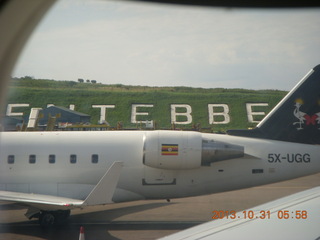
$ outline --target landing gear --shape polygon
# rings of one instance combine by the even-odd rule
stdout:
[[[68,218],[70,215],[70,210],[59,210],[54,212],[55,220],[55,224],[60,225],[66,222]]]
[[[70,210],[60,210],[56,211],[41,211],[39,215],[39,222],[40,226],[45,227],[49,227],[55,225],[59,225],[64,223],[70,215]]]
[[[50,212],[41,212],[39,218],[39,220],[40,226],[44,227],[48,227],[53,225],[55,221],[55,219],[54,215]]]

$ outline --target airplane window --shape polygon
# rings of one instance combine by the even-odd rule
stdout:
[[[70,163],[75,164],[77,161],[77,155],[73,154],[71,155],[70,156]]]
[[[29,162],[30,164],[34,164],[36,161],[36,155],[29,155]]]
[[[49,162],[50,164],[54,164],[55,162],[55,155],[51,154],[50,156],[49,154]]]
[[[97,154],[93,154],[92,157],[91,161],[92,159],[92,163],[98,163],[99,157],[99,155]]]
[[[9,155],[8,158],[7,162],[8,160],[8,164],[14,164],[15,158],[15,156],[13,155]]]

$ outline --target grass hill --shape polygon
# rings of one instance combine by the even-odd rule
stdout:
[[[253,108],[255,112],[268,112],[285,96],[286,92],[277,90],[257,90],[235,89],[227,89],[219,88],[211,89],[184,87],[158,87],[136,86],[128,86],[120,84],[110,85],[86,83],[82,83],[71,81],[61,81],[34,79],[30,77],[16,78],[12,80],[9,94],[8,103],[29,103],[31,108],[23,108],[16,110],[28,115],[32,107],[46,108],[47,104],[52,104],[67,107],[71,104],[75,104],[75,110],[81,112],[91,115],[91,123],[96,124],[100,116],[100,109],[96,108],[92,108],[92,105],[115,105],[114,109],[107,109],[107,120],[111,126],[116,126],[118,121],[122,121],[125,128],[136,127],[137,124],[131,123],[132,104],[153,104],[153,107],[139,108],[139,112],[147,112],[148,116],[138,115],[136,119],[140,121],[147,120],[153,120],[157,122],[159,128],[170,128],[171,124],[171,104],[186,104],[191,106],[192,110],[192,123],[195,124],[199,123],[202,128],[210,128],[216,131],[229,129],[254,127],[256,124],[248,122],[246,103],[268,103],[268,106],[258,107]],[[227,104],[229,108],[230,122],[227,124],[209,124],[208,104]],[[192,124],[182,125],[175,125],[180,128],[190,128]],[[218,122],[223,121],[224,116],[215,116]],[[185,121],[186,116],[181,116],[176,119],[179,121]],[[185,112],[185,108],[178,108],[177,111]],[[255,116],[255,120],[261,120],[262,116]],[[215,110],[219,111],[219,107]]]

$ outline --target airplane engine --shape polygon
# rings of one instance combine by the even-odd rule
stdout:
[[[231,159],[240,158],[244,156],[244,147],[238,145],[226,143],[224,142],[211,140],[207,139],[203,139],[202,142],[202,155],[201,162],[202,166],[210,166],[211,163],[219,161],[227,160]]]
[[[143,163],[147,166],[155,168],[175,170],[190,169],[198,168],[202,166],[209,166],[213,162],[225,160],[242,157],[244,156],[244,151],[243,147],[231,144],[211,140],[203,139],[201,133],[197,132],[169,131],[151,131],[144,134],[143,159]]]

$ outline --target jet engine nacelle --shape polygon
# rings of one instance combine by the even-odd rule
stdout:
[[[144,135],[143,158],[143,163],[147,166],[155,168],[177,170],[198,168],[202,166],[210,166],[211,163],[230,159],[239,158],[244,156],[244,150],[242,146],[235,145],[211,140],[203,139],[201,133],[197,132],[171,131],[149,131]]]
[[[148,166],[156,168],[167,169],[188,169],[199,168],[201,165],[201,158],[202,138],[200,133],[196,132],[172,131],[151,131],[146,133],[144,141],[144,150],[143,163]]]

